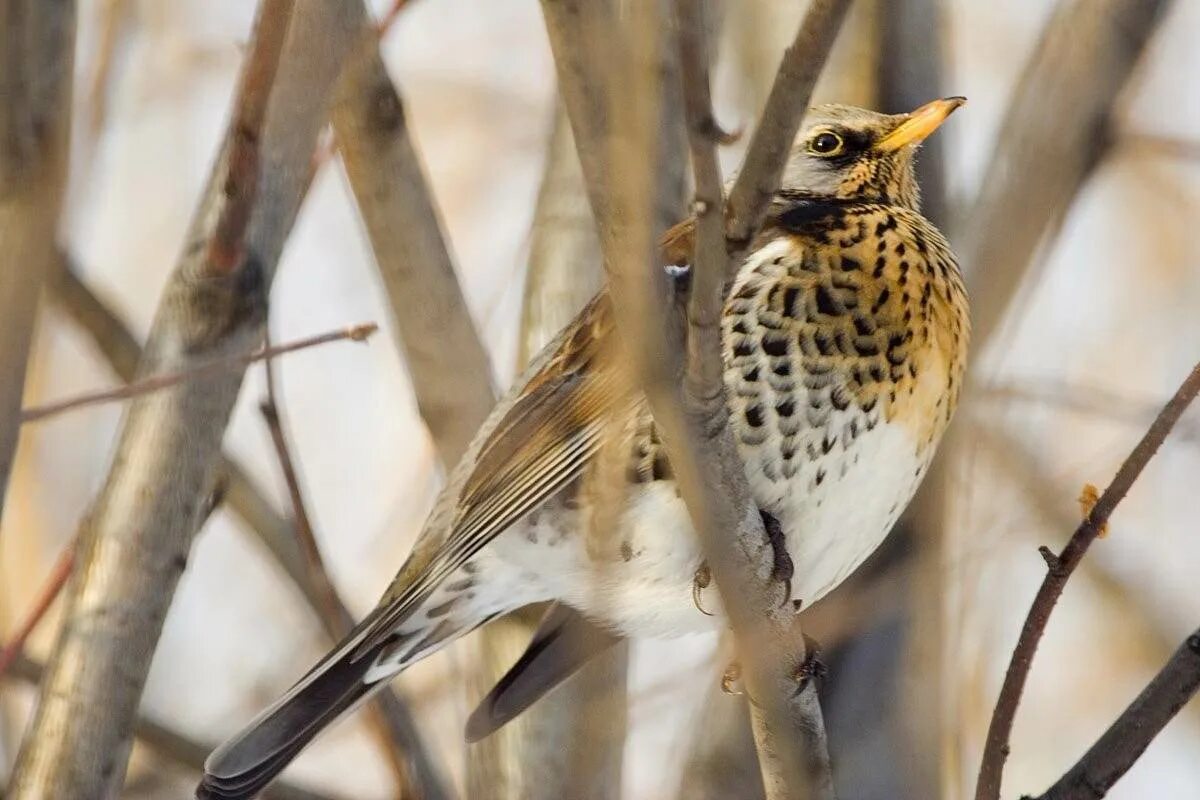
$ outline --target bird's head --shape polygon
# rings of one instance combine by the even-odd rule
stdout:
[[[914,155],[920,144],[941,125],[950,114],[965,102],[965,97],[951,97],[927,103],[909,114],[889,115],[845,105],[825,105],[811,109],[805,119],[784,173],[782,189],[810,196],[886,203],[919,210],[920,194],[913,168]]]

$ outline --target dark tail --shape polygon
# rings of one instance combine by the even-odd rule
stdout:
[[[539,699],[572,675],[589,660],[618,642],[619,637],[595,625],[566,605],[554,604],[546,613],[525,652],[481,702],[469,718],[464,735],[468,742],[476,742],[492,733],[519,715]]]
[[[240,732],[213,752],[206,761],[204,778],[196,791],[197,800],[241,800],[253,797],[281,772],[321,731],[387,680],[367,684],[364,679],[375,660],[375,653],[364,654],[359,658],[352,658],[352,647],[343,647],[319,664],[283,697]]]

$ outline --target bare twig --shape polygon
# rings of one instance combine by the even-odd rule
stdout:
[[[54,263],[56,230],[67,168],[70,103],[76,16],[74,2],[44,3],[37,0],[0,0],[0,98],[0,238],[5,267],[0,269],[0,510],[2,510],[20,426],[19,413],[28,355],[40,290]]]
[[[60,593],[68,578],[75,558],[76,543],[73,539],[63,549],[56,560],[32,608],[0,652],[0,679],[7,669],[23,652],[27,641]]]
[[[136,709],[165,615],[199,523],[220,450],[220,443],[241,382],[241,370],[232,370],[209,381],[186,383],[133,400],[124,419],[112,468],[81,534],[79,557],[69,586],[65,625],[48,666],[37,713],[21,748],[10,789],[11,798],[110,796],[124,772]],[[269,1],[262,10],[290,15],[263,128],[256,142],[258,170],[241,244],[233,248],[245,256],[231,271],[209,261],[210,247],[227,196],[242,193],[227,182],[240,171],[231,158],[238,133],[231,128],[152,327],[143,373],[174,372],[245,350],[261,340],[266,293],[308,180],[310,160],[342,59],[360,31],[340,4],[301,3],[295,9]],[[256,35],[249,52],[263,45]]]
[[[1119,132],[1114,135],[1113,147],[1129,147],[1145,154],[1188,161],[1200,161],[1200,140],[1146,133],[1130,132]]]
[[[204,760],[213,748],[213,744],[200,742],[157,721],[140,714],[134,721],[134,734],[139,742],[165,759],[198,772],[202,772]],[[330,800],[327,796],[298,787],[285,781],[277,781],[264,791],[262,800]],[[10,677],[35,685],[40,682],[44,673],[43,665],[23,655],[18,655],[12,663]]]
[[[1138,759],[1153,740],[1171,720],[1200,690],[1200,630],[1196,630],[1174,653],[1170,659],[1145,688],[1078,762],[1037,800],[1093,800],[1104,797],[1107,793]]]
[[[21,423],[27,423],[83,407],[132,398],[166,389],[187,381],[209,378],[222,373],[241,370],[252,363],[297,351],[338,341],[364,341],[379,329],[375,323],[364,323],[274,346],[261,348],[251,352],[227,355],[180,370],[151,375],[117,388],[88,393],[25,409],[21,413]]]
[[[1011,657],[988,731],[976,794],[977,800],[994,800],[998,798],[1004,763],[1009,751],[1009,739],[1016,712],[1037,646],[1043,634],[1051,613],[1070,576],[1117,505],[1123,498],[1180,417],[1200,391],[1200,364],[1198,364],[1163,409],[1118,471],[1113,480],[1059,554],[1044,551],[1049,568],[1032,604]]]
[[[1072,201],[1112,141],[1107,131],[1114,106],[1165,10],[1172,5],[1170,0],[1063,0],[1051,18],[1022,75],[999,132],[996,147],[981,183],[981,192],[966,218],[965,245],[961,250],[972,302],[972,337],[974,347],[980,351],[1002,321],[1027,272],[1034,268],[1037,247],[1058,229]],[[991,797],[1000,787],[989,786]]]
[[[324,563],[300,485],[298,473],[288,441],[278,396],[272,360],[267,358],[264,364],[267,393],[259,408],[268,428],[292,506],[292,523],[307,572],[309,585],[314,588],[316,596],[316,610],[332,640],[337,642],[351,630],[354,621],[333,584]],[[369,720],[382,745],[381,750],[391,769],[397,786],[402,796],[424,794],[420,785],[415,784],[405,757],[419,740],[407,712],[392,691],[385,689],[371,702]]]
[[[780,184],[785,164],[822,67],[850,4],[848,0],[812,0],[795,40],[785,53],[761,118],[751,140],[742,170],[730,192],[726,218],[725,232],[733,255],[739,249],[747,247],[763,222],[769,205]]]

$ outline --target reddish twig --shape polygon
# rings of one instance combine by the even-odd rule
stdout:
[[[186,370],[152,375],[118,388],[89,393],[25,409],[20,413],[23,424],[82,407],[126,399],[168,388],[187,381],[199,379],[235,369],[241,369],[257,361],[328,343],[345,340],[364,341],[379,329],[375,323],[365,323],[271,347],[266,347],[253,352],[219,358]]]
[[[259,143],[267,114],[267,108],[287,33],[294,12],[295,0],[263,0],[256,29],[256,46],[249,51],[241,76],[237,94],[239,98],[229,136],[227,156],[229,164],[224,176],[223,203],[212,235],[208,244],[208,264],[213,271],[220,274],[229,274],[242,262],[244,249],[243,242],[257,193],[259,174]]]
[[[0,678],[12,664],[22,654],[27,640],[40,623],[68,580],[74,563],[76,550],[76,541],[74,537],[62,550],[43,585],[32,608],[12,637],[0,652]]]
[[[988,731],[976,792],[976,800],[994,800],[998,798],[1004,763],[1009,752],[1009,740],[1015,716],[1038,644],[1044,632],[1051,613],[1070,576],[1117,506],[1200,390],[1200,364],[1196,365],[1168,403],[1164,407],[1060,553],[1056,555],[1045,547],[1040,551],[1048,566],[1048,572],[1034,599],[1009,663]]]
[[[382,38],[391,28],[401,13],[409,4],[409,0],[393,0],[387,11],[381,16],[376,26],[378,36]]]

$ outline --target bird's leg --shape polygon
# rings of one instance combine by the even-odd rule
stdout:
[[[767,512],[760,509],[760,513],[768,541],[773,549],[773,562],[772,579],[785,582],[785,590],[784,603],[791,601],[792,596],[792,578],[794,574],[794,564],[787,550],[786,538],[781,525],[775,517]]]
[[[712,580],[711,571],[706,561],[702,561],[695,573],[693,579],[692,595],[693,601],[697,609],[703,614],[710,616],[714,615],[705,609],[702,604],[701,599],[702,591],[710,585]]]

